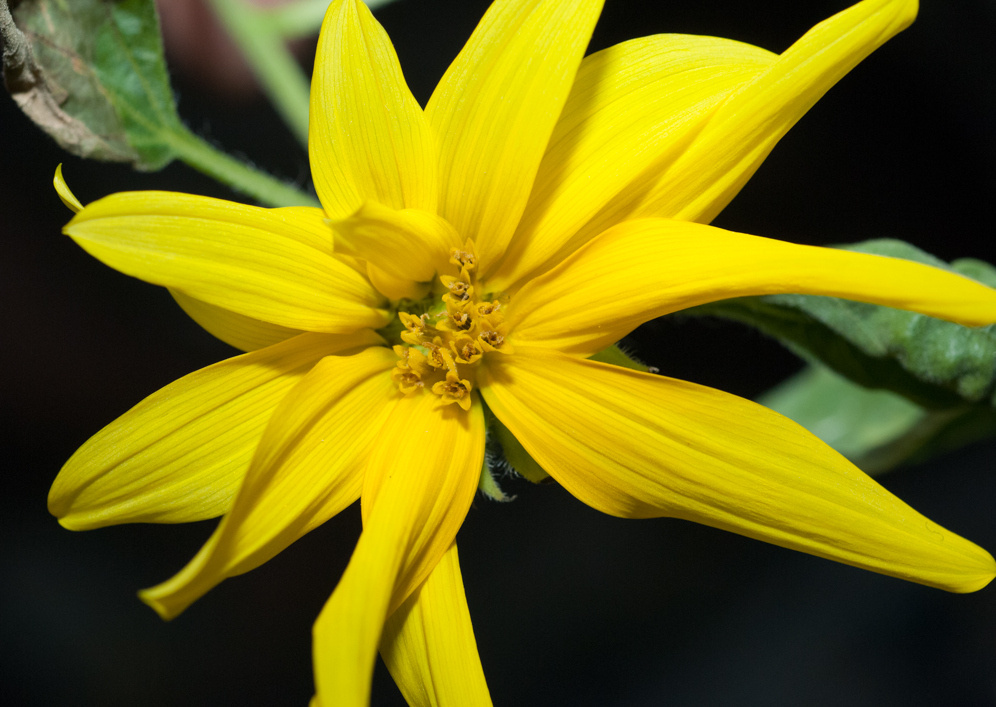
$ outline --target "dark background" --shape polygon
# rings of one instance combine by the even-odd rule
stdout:
[[[179,571],[210,533],[215,521],[179,526],[121,526],[84,533],[64,531],[44,508],[47,489],[62,463],[86,438],[145,396],[175,378],[234,353],[186,319],[165,291],[120,275],[88,257],[59,232],[70,216],[50,187],[54,166],[62,160],[69,181],[84,203],[118,190],[158,188],[230,197],[224,189],[179,164],[153,175],[68,157],[33,127],[6,96],[0,96],[0,290],[2,294],[0,566],[0,694],[22,705],[305,705],[311,695],[310,626],[345,566],[360,528],[357,508],[350,509],[261,568],[224,583],[170,624],[163,622],[133,594]],[[962,597],[886,578],[681,521],[624,521],[599,515],[553,485],[537,487],[522,482],[509,484],[518,499],[504,506],[478,499],[459,536],[464,577],[485,671],[497,705],[996,705],[996,587]],[[751,233],[816,244],[897,236],[947,259],[970,255],[996,262],[996,242],[990,220],[996,165],[996,6],[989,0],[931,0],[916,23],[851,73],[789,134],[716,224]],[[846,6],[845,1],[608,0],[592,48],[647,34],[669,31],[727,36],[781,51],[813,24]],[[640,353],[667,373],[752,397],[799,367],[788,353],[756,333],[717,323],[660,321],[639,332]],[[991,549],[996,549],[996,445],[988,443],[887,476],[883,483],[931,518]],[[182,115],[194,129],[286,178],[307,181],[307,159],[260,98],[233,98],[178,70],[174,77]],[[403,0],[377,13],[393,38],[415,95],[423,102],[487,5],[481,0]],[[403,703],[380,664],[372,693],[375,706]]]

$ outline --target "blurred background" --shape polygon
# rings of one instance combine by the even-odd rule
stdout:
[[[17,705],[305,705],[311,696],[310,627],[345,566],[361,527],[354,507],[252,573],[226,581],[177,619],[166,624],[136,598],[136,590],[162,581],[181,568],[209,535],[216,521],[176,526],[121,526],[83,533],[64,531],[45,509],[47,490],[62,464],[86,438],[163,384],[235,353],[189,321],[165,291],[118,274],[86,255],[59,232],[70,216],[50,186],[56,163],[84,203],[122,189],[167,189],[233,198],[223,187],[177,163],[154,175],[69,157],[36,129],[6,95],[0,97],[0,439],[3,446],[0,509],[0,693]],[[505,484],[517,500],[500,505],[478,498],[459,536],[463,572],[486,676],[497,705],[996,705],[996,586],[968,596],[945,594],[677,520],[625,521],[599,515],[554,485],[534,487],[523,481]],[[847,76],[794,128],[715,224],[727,228],[804,243],[827,244],[881,237],[902,238],[947,260],[968,255],[996,262],[991,206],[996,187],[996,5],[990,0],[926,1],[917,22]],[[208,38],[169,46],[181,115],[196,132],[285,178],[308,184],[308,158],[237,67],[208,71],[223,59],[197,57]],[[673,0],[608,0],[591,49],[656,32],[715,34],[781,51],[815,23],[846,7],[846,0]],[[752,398],[801,367],[780,345],[732,324],[674,319],[647,324],[628,342],[660,371]],[[990,442],[884,476],[883,483],[924,514],[987,548],[996,551],[996,444]],[[400,0],[376,13],[395,43],[413,93],[423,103],[487,6],[486,0]],[[404,704],[382,665],[377,665],[373,705]],[[312,63],[313,41],[300,46],[302,63]]]

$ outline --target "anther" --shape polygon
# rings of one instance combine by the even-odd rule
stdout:
[[[451,249],[449,262],[462,270],[469,272],[475,268],[476,264],[476,257],[474,254],[473,242],[469,239],[462,249],[458,248]]]
[[[397,384],[400,391],[405,395],[409,395],[422,389],[424,384],[419,376],[411,370],[404,369],[399,366],[392,371],[391,377]]]
[[[480,359],[484,352],[476,340],[467,336],[465,336],[451,342],[451,347],[455,355],[457,363],[466,364],[470,364],[474,363]]]
[[[498,312],[501,307],[500,301],[494,300],[496,301],[480,303],[477,308],[480,315],[487,316]]]
[[[429,369],[424,355],[416,349],[400,346],[393,346],[394,352],[400,357],[391,375],[392,379],[397,383],[400,391],[407,395],[422,389],[425,385],[421,378]]]
[[[462,279],[450,276],[440,276],[440,282],[449,289],[449,293],[443,297],[444,301],[457,301],[461,302],[469,300],[473,293],[473,287],[469,283]]]
[[[435,383],[432,388],[432,392],[439,396],[443,405],[456,403],[467,412],[470,409],[472,401],[470,393],[472,388],[470,381],[465,379],[460,379],[456,373],[452,371],[446,374],[446,380]]]
[[[502,347],[505,342],[504,335],[499,331],[492,329],[488,329],[481,331],[478,338],[484,351],[498,351],[502,353],[507,353],[507,347],[503,352]]]
[[[472,326],[472,321],[469,315],[464,311],[458,311],[450,314],[450,319],[455,330],[467,331]]]
[[[441,340],[428,346],[427,363],[435,369],[445,370],[452,372],[456,370],[456,365],[452,353],[441,345]]]

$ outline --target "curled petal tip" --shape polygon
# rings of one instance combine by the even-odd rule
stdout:
[[[54,175],[53,184],[59,197],[66,206],[75,213],[79,213],[83,209],[83,205],[71,191],[68,186],[62,174],[62,164],[60,163],[57,167]]]
[[[56,513],[53,513],[56,517],[59,524],[67,530],[76,531],[92,529],[88,524],[79,521],[79,519],[71,515],[60,515]]]
[[[180,611],[173,611],[168,607],[156,598],[156,587],[140,590],[137,594],[140,600],[151,608],[165,621],[169,621],[179,615]]]
[[[74,531],[89,530],[100,526],[99,518],[95,517],[93,513],[81,510],[74,494],[66,493],[64,488],[62,493],[54,493],[58,489],[54,485],[49,495],[47,507],[50,514],[55,517],[63,528]]]

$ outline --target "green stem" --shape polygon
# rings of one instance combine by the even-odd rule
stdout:
[[[293,0],[284,4],[268,7],[260,7],[254,10],[264,17],[273,29],[286,39],[311,37],[317,34],[329,4],[329,0]],[[393,0],[366,0],[366,4],[371,10],[389,3]]]
[[[305,193],[218,150],[201,138],[185,130],[169,134],[169,142],[177,157],[192,167],[265,205],[272,206],[318,206],[317,201]]]
[[[240,47],[255,74],[281,116],[301,143],[307,146],[310,85],[297,62],[286,46],[285,41],[277,25],[269,20],[267,13],[260,12],[239,0],[211,0],[214,11]]]
[[[262,8],[258,8],[257,12],[266,17],[271,26],[286,39],[301,38],[313,36],[317,34],[329,4],[328,0],[298,0],[279,5]]]

